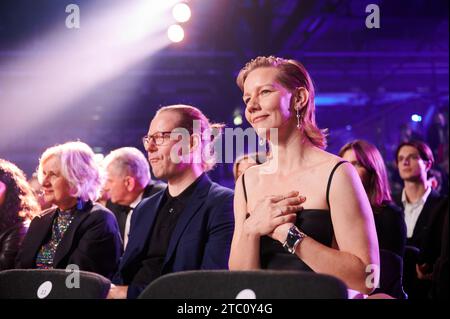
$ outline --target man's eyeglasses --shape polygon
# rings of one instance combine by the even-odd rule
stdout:
[[[148,135],[143,136],[142,139],[143,144],[146,149],[149,147],[151,139],[157,146],[163,145],[167,138],[167,137],[171,138],[170,137],[171,132],[158,132],[150,136]]]

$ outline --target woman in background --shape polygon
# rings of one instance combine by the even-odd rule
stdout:
[[[344,145],[339,152],[339,156],[351,163],[356,169],[360,177],[367,194],[374,213],[375,224],[378,236],[379,248],[391,251],[399,256],[403,258],[406,241],[406,226],[404,220],[402,209],[398,207],[393,203],[385,165],[382,156],[375,146],[363,140],[355,140]]]
[[[369,199],[373,211],[380,252],[381,269],[380,270],[380,285],[375,291],[375,298],[380,292],[396,298],[405,299],[406,295],[403,289],[402,278],[403,260],[406,242],[406,226],[402,209],[396,206],[391,199],[391,194],[385,166],[382,156],[375,146],[363,140],[355,140],[344,145],[339,152],[339,156],[351,163],[354,166],[360,177]]]
[[[14,268],[15,260],[22,241],[27,231],[29,223],[32,218],[40,213],[40,209],[31,189],[22,170],[12,163],[6,160],[0,159],[0,271],[3,270]]]

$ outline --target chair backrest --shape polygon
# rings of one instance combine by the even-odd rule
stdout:
[[[406,245],[405,248],[404,258],[403,258],[405,263],[410,263],[414,265],[416,264],[420,254],[420,249],[414,246]]]
[[[16,269],[12,270],[0,271],[0,299],[99,299],[106,298],[111,284],[110,280],[98,274],[85,271],[69,271],[58,269],[48,270],[26,269]]]
[[[403,289],[402,279],[403,277],[403,259],[396,254],[388,250],[380,249],[380,287],[375,290],[373,294],[380,293],[384,293],[389,295],[395,298],[402,299],[408,298]]]
[[[347,299],[347,289],[344,283],[333,277],[310,272],[292,271],[275,271],[269,270],[247,271],[205,270],[198,271],[187,271],[168,274],[153,281],[142,293],[138,298],[143,299],[236,299],[318,299]]]

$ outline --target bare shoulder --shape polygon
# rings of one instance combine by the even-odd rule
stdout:
[[[336,168],[334,175],[334,179],[335,177],[337,181],[346,182],[354,182],[354,180],[360,180],[359,176],[356,170],[352,164],[346,161],[344,163],[342,158],[336,156],[337,160],[333,166],[333,167],[337,165],[338,163],[343,162],[343,163],[339,165],[340,166]]]
[[[335,168],[336,168],[332,177],[331,188],[331,194],[336,193],[340,194],[343,193],[347,194],[357,192],[363,192],[364,190],[359,176],[356,170],[352,164],[343,160],[341,157],[328,153],[331,159],[330,164],[331,164],[329,169],[330,173]],[[336,167],[342,161],[343,163]]]
[[[320,167],[323,171],[330,172],[338,163],[344,161],[341,157],[320,149],[316,149],[314,153],[315,161],[317,163],[319,163]],[[340,166],[346,166],[345,164],[341,164]]]
[[[243,173],[241,177],[245,178],[245,186],[253,186],[258,184],[260,179],[260,176],[263,170],[262,168],[266,166],[268,164],[264,163],[262,164],[250,167]]]
[[[311,168],[311,171],[317,176],[326,184],[331,178],[331,189],[333,189],[336,184],[339,188],[346,187],[343,185],[349,185],[355,183],[359,177],[355,169],[351,163],[345,161],[340,157],[330,153],[322,150],[318,150],[315,155],[317,166]]]
[[[237,222],[236,226],[237,225],[244,220],[247,213],[247,174],[245,174],[245,179],[243,174],[238,177],[238,178],[235,183],[234,200],[233,199],[234,205],[235,222]],[[244,181],[245,183],[245,190],[244,187]]]
[[[261,193],[261,186],[263,182],[262,178],[262,174],[264,174],[264,169],[261,168],[266,164],[266,163],[250,167],[240,176],[236,182],[235,191],[240,195],[236,197],[239,199],[244,199],[246,204],[252,203],[255,195]]]

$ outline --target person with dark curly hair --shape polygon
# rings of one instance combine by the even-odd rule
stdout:
[[[25,175],[17,166],[10,162],[0,158],[0,270],[2,270],[14,268],[15,259],[23,239],[27,231],[29,223],[32,218],[40,213],[39,204],[34,196],[31,188],[27,182]]]
[[[403,259],[406,241],[406,227],[403,210],[395,204],[392,199],[391,192],[384,161],[378,149],[372,144],[363,140],[354,140],[344,145],[340,150],[338,155],[352,164],[356,169],[366,191],[373,211],[378,240],[380,249],[389,250]]]

